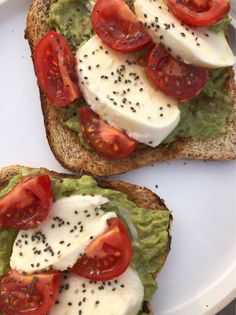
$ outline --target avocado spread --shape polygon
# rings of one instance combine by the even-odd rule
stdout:
[[[167,145],[179,138],[189,138],[197,140],[211,140],[225,133],[228,119],[232,110],[233,101],[224,91],[225,82],[228,76],[228,73],[226,68],[212,70],[208,81],[201,93],[196,97],[190,101],[186,102],[179,102],[179,106],[181,113],[181,117],[180,122],[174,131],[162,142]],[[80,45],[94,34],[91,25],[90,16],[91,2],[87,0],[59,0],[51,5],[48,21],[48,26],[65,36],[70,43],[75,52]],[[81,101],[76,101],[66,107],[57,109],[62,113],[64,123],[67,127],[78,133],[80,141],[87,149],[91,149],[82,136],[79,117]],[[215,32],[223,31],[230,21],[227,16],[218,23],[212,27]],[[126,0],[127,4],[132,8],[133,0]]]
[[[171,216],[169,211],[161,210],[154,210],[137,207],[132,201],[128,200],[126,195],[118,191],[98,187],[97,183],[91,176],[83,176],[79,179],[58,179],[51,177],[53,185],[54,200],[75,194],[99,194],[109,199],[109,202],[103,206],[103,211],[115,211],[122,220],[129,230],[132,241],[133,249],[134,253],[131,266],[137,271],[144,286],[144,301],[150,301],[157,288],[156,280],[152,277],[152,273],[159,271],[164,264],[166,258],[162,255],[168,250],[169,242],[169,236],[168,231],[170,224]],[[13,243],[17,234],[16,230],[8,229],[4,229],[0,228],[0,277],[4,275],[9,269],[9,262],[12,250]],[[14,187],[22,176],[44,173],[43,171],[22,168],[18,174],[8,184],[5,189],[0,192],[0,197],[2,197]]]

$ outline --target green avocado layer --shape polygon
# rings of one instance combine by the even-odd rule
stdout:
[[[144,300],[150,302],[157,288],[156,280],[152,277],[152,273],[159,271],[164,264],[165,260],[164,254],[169,248],[169,235],[168,231],[170,225],[171,215],[169,211],[161,210],[154,210],[137,207],[134,203],[127,199],[126,195],[118,191],[98,187],[97,183],[91,176],[83,176],[79,179],[58,179],[51,177],[54,195],[55,200],[75,194],[99,194],[109,199],[109,202],[103,206],[103,211],[115,211],[129,229],[132,240],[134,253],[132,261],[132,267],[137,271],[144,286]],[[9,262],[12,250],[13,243],[17,234],[16,230],[8,229],[0,229],[0,277],[4,275],[9,269]],[[0,197],[2,197],[14,187],[21,177],[31,174],[37,174],[44,173],[43,171],[21,168],[19,175],[14,176],[4,190],[0,191]]]
[[[169,144],[179,138],[189,138],[197,140],[211,140],[225,133],[227,122],[233,107],[233,101],[224,91],[224,85],[229,73],[226,68],[216,69],[211,71],[210,77],[202,92],[196,97],[190,101],[179,103],[179,107],[181,111],[181,118],[180,122],[173,132],[164,140],[163,144]],[[65,36],[70,43],[74,51],[86,40],[94,34],[91,25],[90,17],[89,13],[91,8],[91,3],[87,0],[59,0],[51,5],[48,21],[48,26]],[[81,131],[79,119],[80,107],[80,102],[75,102],[70,105],[59,110],[63,113],[63,119],[66,126],[77,133],[78,133],[81,144],[91,149],[83,138]],[[220,32],[224,30],[229,21],[227,16],[211,28],[216,32]],[[132,7],[133,0],[126,0],[127,4]]]

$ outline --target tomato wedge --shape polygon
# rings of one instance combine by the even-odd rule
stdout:
[[[137,141],[130,138],[123,132],[109,125],[104,121],[94,112],[88,107],[84,106],[81,110],[80,115],[80,119],[82,132],[84,137],[89,144],[98,152],[109,158],[115,159],[124,158],[132,154],[135,149],[137,145]]]
[[[72,272],[85,278],[97,281],[105,281],[114,279],[121,275],[128,267],[131,261],[132,257],[132,245],[130,240],[126,229],[122,222],[118,218],[114,218],[108,222],[109,227],[104,233],[93,241],[87,248],[85,254],[82,258],[78,260],[76,264],[71,270]]]
[[[150,53],[148,57],[146,71],[149,78],[155,86],[158,89],[162,91],[166,94],[175,97],[180,100],[183,101],[189,100],[198,95],[204,86],[208,79],[209,75],[209,70],[204,68],[197,67],[192,65],[188,65],[173,58],[165,49],[162,45],[156,45]]]
[[[123,52],[134,52],[139,50],[150,44],[151,40],[150,36],[142,24],[138,20],[134,14],[123,0],[98,0],[94,6],[91,17],[94,30],[104,43],[111,47],[112,49]]]
[[[218,22],[228,14],[230,10],[230,1],[228,0],[171,0],[167,0],[167,3],[174,15],[180,20],[189,25],[200,27],[205,27],[210,26]]]
[[[58,293],[60,277],[60,273],[56,272],[52,272],[42,273],[34,275],[20,275],[16,270],[12,270],[0,281],[0,311],[4,313],[4,315],[46,315],[55,302]]]
[[[47,216],[52,203],[53,198],[52,187],[50,179],[48,175],[44,174],[45,175],[23,177],[21,181],[5,196],[0,200],[0,227],[13,228],[27,230],[27,229],[36,228],[40,223],[44,221]]]
[[[76,66],[76,60],[68,44],[63,36],[53,31],[50,31],[39,41],[35,48],[33,56],[36,74],[38,79],[39,86],[46,95],[47,99],[52,105],[59,106],[65,106],[69,104],[74,100],[81,97],[80,95],[77,83]]]

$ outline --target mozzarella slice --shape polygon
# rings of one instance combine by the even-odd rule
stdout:
[[[236,62],[236,59],[229,46],[223,33],[216,34],[208,29],[198,28],[193,28],[185,25],[174,16],[163,2],[164,1],[152,0],[135,0],[134,4],[135,12],[138,18],[148,30],[153,39],[157,43],[163,43],[168,49],[170,53],[171,53],[179,59],[181,58],[185,63],[205,67],[215,68],[220,67],[224,67],[232,65]]]
[[[130,268],[129,267],[124,274],[116,280],[105,282],[98,282],[90,281],[72,274],[65,275],[60,288],[59,295],[55,304],[49,314],[52,315],[97,315],[137,315],[141,307],[144,295],[144,289],[137,273]]]
[[[56,201],[53,205],[46,220],[38,228],[26,231],[19,231],[18,235],[14,243],[10,264],[11,268],[21,272],[32,273],[51,268],[57,270],[65,270],[75,264],[81,254],[83,254],[86,247],[88,246],[92,239],[102,234],[107,228],[107,220],[116,216],[115,212],[104,213],[100,208],[102,204],[108,203],[108,199],[100,195],[89,196],[75,195],[67,198],[62,198]]]
[[[79,80],[82,93],[87,102],[96,113],[110,124],[125,131],[130,137],[148,145],[154,147],[160,144],[171,132],[178,124],[180,117],[180,113],[176,100],[154,89],[151,84],[147,79],[144,68],[137,64],[134,54],[119,53],[109,48],[102,42],[98,36],[94,36],[78,50],[77,55]]]

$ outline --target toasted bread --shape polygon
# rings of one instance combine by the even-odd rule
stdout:
[[[100,187],[113,189],[122,192],[126,194],[129,200],[133,201],[137,206],[149,209],[164,210],[168,210],[162,199],[161,200],[158,196],[148,189],[136,185],[114,180],[106,180],[96,179]],[[18,174],[22,166],[18,165],[13,165],[4,168],[0,170],[0,190],[4,188],[13,177]],[[41,168],[44,172],[48,174],[52,177],[61,179],[64,178],[79,178],[75,175],[62,174],[42,168]],[[143,303],[143,313],[146,314],[152,315],[151,306],[149,303]],[[164,254],[162,258],[166,259],[170,250],[171,238],[169,234],[169,239],[168,248]],[[158,269],[153,275],[154,278],[156,278],[161,269]]]
[[[167,147],[162,144],[156,148],[145,147],[134,152],[130,157],[117,160],[108,159],[98,153],[90,151],[80,145],[78,134],[66,127],[63,123],[61,115],[59,111],[48,103],[42,91],[40,91],[42,109],[43,113],[47,137],[52,151],[59,162],[66,168],[72,171],[76,171],[87,172],[97,176],[109,175],[121,173],[158,162],[167,160],[180,159],[220,160],[230,160],[236,158],[236,88],[233,69],[231,68],[229,77],[225,87],[228,93],[234,100],[234,109],[232,114],[228,121],[226,133],[216,139],[209,141],[200,141],[181,139],[175,141]],[[56,0],[33,0],[28,15],[25,36],[28,40],[32,53],[37,42],[45,33],[48,29],[46,21],[51,3]]]

